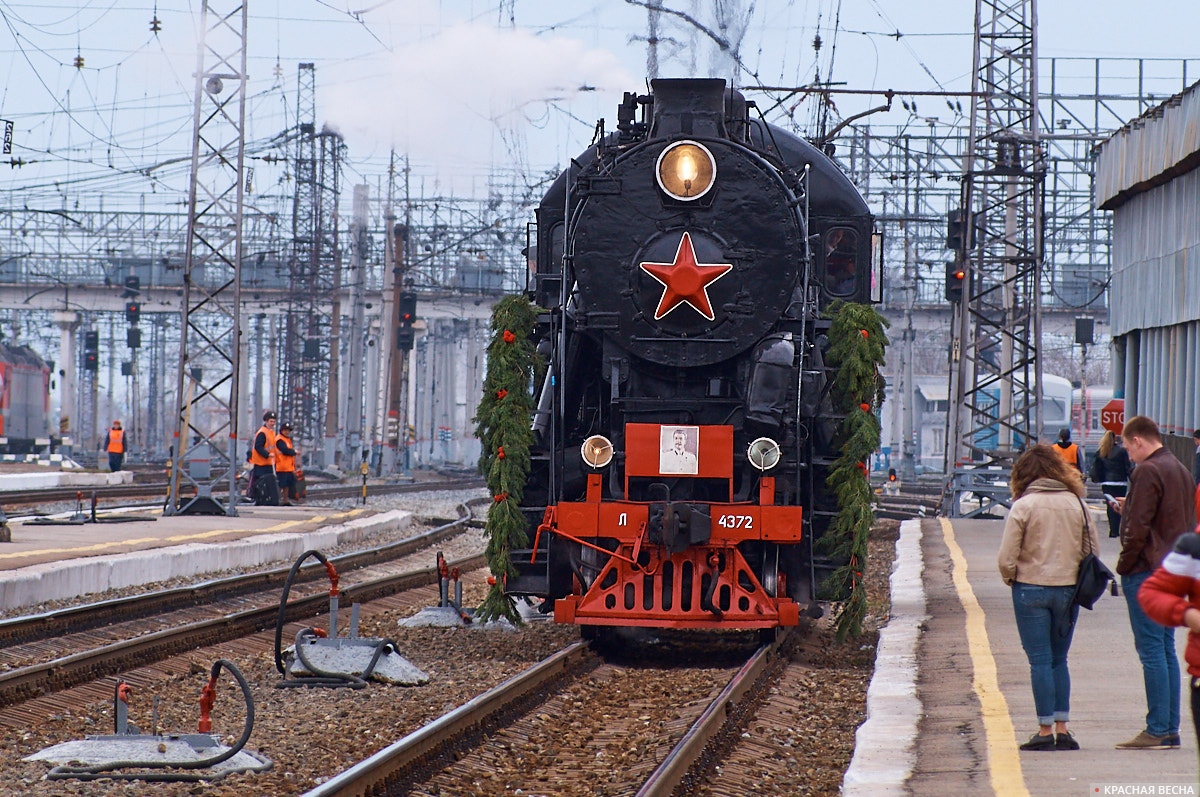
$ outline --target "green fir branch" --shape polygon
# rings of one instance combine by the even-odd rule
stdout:
[[[840,595],[849,595],[837,612],[837,635],[840,640],[860,634],[867,607],[864,573],[866,565],[869,533],[874,520],[873,495],[865,468],[868,458],[879,448],[880,434],[878,419],[874,413],[883,401],[884,381],[879,371],[888,341],[885,330],[889,323],[872,306],[837,301],[830,309],[832,319],[828,360],[836,369],[831,392],[835,410],[844,415],[837,437],[841,451],[830,469],[826,482],[837,500],[838,512],[821,543],[822,550],[842,563],[829,578],[827,586]]]
[[[512,551],[529,545],[525,517],[519,509],[530,468],[530,450],[534,442],[530,424],[534,405],[532,390],[536,373],[536,354],[531,338],[537,316],[537,308],[523,296],[509,296],[497,303],[493,310],[483,394],[476,413],[476,434],[481,442],[481,454],[478,466],[493,497],[485,528],[487,543],[485,553],[494,583],[477,611],[477,617],[485,621],[504,617],[515,623],[521,622],[514,600],[504,592],[505,579],[517,576],[512,560]]]

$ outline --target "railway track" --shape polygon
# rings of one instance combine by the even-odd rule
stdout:
[[[651,666],[615,667],[610,663],[583,660],[583,682],[564,667],[546,678],[546,686],[527,689],[522,705],[510,706],[492,720],[491,734],[462,737],[449,743],[451,771],[432,766],[434,746],[427,725],[476,725],[479,719],[441,719],[446,707],[487,702],[479,694],[486,686],[460,697],[463,689],[501,664],[511,664],[511,646],[499,645],[494,634],[475,635],[490,640],[473,644],[479,653],[459,648],[473,634],[461,632],[398,635],[402,648],[424,653],[443,646],[449,669],[438,672],[419,657],[420,666],[432,673],[428,688],[404,689],[375,686],[358,697],[305,690],[298,702],[299,714],[326,720],[315,737],[289,711],[282,724],[272,725],[271,712],[288,699],[270,688],[276,676],[263,666],[263,642],[268,633],[260,633],[184,655],[165,663],[130,673],[127,666],[115,667],[142,696],[143,721],[149,712],[145,696],[165,694],[163,706],[194,704],[195,676],[210,657],[235,659],[253,681],[262,722],[250,745],[266,751],[277,763],[276,772],[238,778],[198,793],[223,797],[245,793],[277,793],[286,778],[301,777],[305,788],[325,789],[351,771],[367,765],[348,759],[330,766],[323,760],[335,750],[344,755],[365,754],[377,748],[369,739],[407,739],[424,732],[426,770],[400,775],[413,790],[387,791],[351,791],[346,793],[404,793],[415,796],[436,793],[510,793],[514,784],[530,795],[593,795],[597,793],[695,793],[696,785],[721,780],[720,795],[775,792],[757,790],[751,781],[779,763],[764,760],[761,749],[752,748],[746,756],[750,762],[733,766],[725,751],[750,734],[744,730],[749,717],[763,724],[761,693],[776,694],[769,678],[720,697],[726,684],[690,686],[689,667],[674,666],[659,675]],[[112,678],[105,678],[37,702],[0,710],[0,724],[21,729],[67,723],[81,714],[95,713],[95,701],[112,692]],[[533,652],[572,629],[543,627],[529,630],[517,647]],[[762,734],[755,726],[754,737],[783,738],[799,723],[794,721]],[[329,605],[325,592],[313,596],[312,615],[320,615]],[[709,730],[690,730],[695,720],[709,713]],[[347,600],[364,601],[366,594],[355,587],[346,589]],[[622,785],[600,791],[596,785],[619,775]],[[36,777],[41,768],[20,764],[24,778]],[[674,743],[690,736],[692,749],[674,751]],[[810,690],[795,700],[808,706],[817,700]],[[499,739],[500,747],[486,747],[484,736]],[[664,712],[686,702],[686,714]],[[672,774],[654,772],[671,760]],[[289,738],[290,755],[280,750],[283,738]],[[420,706],[438,706],[422,719]],[[533,739],[533,748],[516,747],[525,738]],[[667,784],[670,779],[684,784],[682,792]],[[522,772],[508,768],[513,761],[522,761]],[[628,716],[615,713],[621,705],[631,708]],[[273,604],[268,614],[273,623],[278,604]],[[464,785],[462,778],[476,778],[475,786]],[[375,603],[400,605],[393,597]],[[431,586],[415,590],[429,597]],[[236,718],[225,717],[226,724],[236,726]],[[471,576],[481,590],[482,576]],[[78,732],[66,732],[66,738],[78,738]],[[726,673],[731,682],[738,666]],[[21,754],[41,747],[36,742]],[[573,682],[575,693],[563,693]],[[179,697],[179,688],[192,697]],[[725,717],[733,709],[739,717]],[[853,738],[852,724],[845,737]],[[169,727],[187,727],[177,721]]]
[[[930,497],[902,495],[898,496],[880,496],[875,509],[875,518],[883,519],[903,520],[922,517],[932,517],[940,513],[940,501],[936,498]]]
[[[84,634],[119,620],[133,623],[127,639],[101,644],[47,661],[16,667],[0,674],[0,708],[150,663],[199,647],[237,639],[274,626],[279,615],[278,592],[290,568],[216,580],[199,585],[141,595],[0,622],[0,634],[6,658],[21,655],[16,645],[32,646],[34,656],[41,641],[71,633]],[[464,505],[464,516],[420,535],[383,546],[331,558],[340,574],[382,565],[438,543],[466,528],[474,519]],[[438,582],[436,566],[385,574],[343,587],[344,601],[365,602]],[[289,623],[323,614],[329,607],[328,590],[319,590],[310,595],[294,598],[288,602],[286,618]],[[481,553],[451,563],[465,571],[483,567],[484,559]],[[163,618],[170,612],[185,612],[189,610],[205,615],[200,619]],[[300,571],[308,581],[324,576],[324,568],[309,567]],[[138,627],[138,618],[153,623]]]
[[[69,633],[85,632],[117,621],[137,619],[233,599],[260,591],[279,588],[287,577],[290,567],[280,567],[176,588],[151,592],[105,601],[68,607],[34,615],[26,615],[0,620],[0,648],[42,640]],[[442,541],[460,532],[464,528],[481,526],[470,508],[486,502],[472,501],[460,507],[461,517],[453,520],[430,519],[425,522],[438,525],[425,533],[384,545],[330,558],[340,573],[347,573],[393,560]],[[325,577],[324,570],[315,562],[301,568],[298,584]]]
[[[738,667],[695,671],[685,666],[620,666],[599,661],[584,643],[574,644],[434,721],[306,793],[303,797],[349,797],[353,795],[415,795],[464,793],[471,783],[494,783],[501,794],[519,783],[526,794],[587,794],[593,787],[606,793],[635,793],[640,797],[664,797],[700,785],[720,759],[720,751],[736,737],[783,668],[778,658],[778,640],[760,648]],[[598,707],[583,699],[607,693],[615,698]],[[581,722],[572,721],[570,738],[564,738],[563,721],[582,715]],[[579,732],[589,718],[601,727]],[[507,770],[505,762],[528,762]]]
[[[571,797],[601,794],[706,793],[723,796],[758,794],[781,797],[802,792],[797,784],[821,784],[814,793],[835,793],[861,714],[865,683],[859,660],[874,657],[861,643],[837,646],[827,631],[802,636],[806,659],[789,649],[771,663],[788,668],[782,679],[769,675],[748,691],[721,693],[747,659],[714,660],[709,649],[670,651],[668,667],[616,658],[603,661],[589,653],[578,674],[567,670],[526,691],[523,704],[483,696],[539,660],[550,658],[579,640],[577,629],[536,622],[519,632],[397,628],[396,622],[436,600],[437,590],[430,585],[361,606],[365,635],[395,637],[401,652],[430,675],[429,685],[411,689],[374,684],[366,690],[278,690],[270,652],[273,632],[265,631],[119,674],[135,691],[130,715],[143,727],[194,730],[195,699],[212,660],[233,660],[251,682],[258,710],[250,746],[277,762],[270,772],[235,777],[203,789],[211,797],[288,793],[330,788],[350,772],[368,767],[360,760],[405,740],[425,744],[426,770],[401,776],[399,790],[348,792],[424,795],[517,793]],[[111,721],[113,679],[104,678],[0,711],[0,726],[10,729],[10,747],[0,750],[0,772],[36,797],[62,794],[43,780],[45,765],[20,758],[55,743],[103,731]],[[511,706],[493,720],[489,733],[463,736],[438,749],[427,726],[472,725],[479,719],[467,709],[491,701]],[[240,706],[226,698],[224,685],[214,728],[240,728]],[[467,605],[476,605],[487,589],[480,571],[465,575]],[[98,780],[87,793],[101,797],[128,793],[128,785]],[[436,749],[448,750],[452,766],[436,766]],[[684,771],[682,791],[666,785]],[[689,730],[707,711],[711,725]],[[163,795],[196,793],[164,787]],[[688,736],[692,749],[673,749]],[[668,762],[674,774],[654,773]],[[712,726],[724,729],[707,742]]]
[[[148,483],[80,489],[76,488],[58,488],[0,493],[0,507],[12,508],[75,501],[95,506],[101,502],[131,499],[152,499],[165,495],[167,484]],[[910,486],[899,496],[879,495],[875,513],[878,518],[899,520],[936,515],[940,510],[940,493]],[[436,483],[368,485],[368,496],[413,492],[431,489],[464,489],[483,485],[482,479],[470,478]],[[308,501],[334,500],[359,497],[362,493],[361,485],[338,485],[323,487],[309,487]]]
[[[0,492],[0,505],[7,509],[41,504],[77,501],[106,501],[130,499],[165,499],[168,486],[166,482],[158,483],[139,483],[81,488],[75,487],[66,487]],[[484,481],[479,477],[450,479],[443,481],[368,485],[368,496],[426,491],[431,489],[452,490],[484,486]],[[361,497],[363,487],[358,485],[309,486],[308,491],[308,501]]]

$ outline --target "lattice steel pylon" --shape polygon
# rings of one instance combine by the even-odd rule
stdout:
[[[1013,462],[1023,448],[1041,436],[1041,407],[1037,397],[1041,378],[1039,358],[1045,160],[1038,128],[1037,95],[1036,0],[976,0],[971,129],[963,167],[962,197],[963,221],[955,248],[957,264],[964,273],[962,298],[955,308],[952,331],[947,450],[947,482],[942,512],[951,517],[973,517],[1010,502],[1008,482]]]
[[[165,514],[237,514],[237,440],[242,238],[247,9],[245,3],[203,0],[194,94],[194,118],[188,227],[184,267],[182,328],[177,382],[179,411],[176,418],[169,493]]]
[[[278,410],[281,417],[297,426],[297,440],[311,453],[313,423],[300,423],[301,413],[313,410],[312,397],[315,357],[305,357],[307,347],[309,298],[304,287],[309,279],[315,258],[317,230],[317,171],[315,113],[315,68],[313,63],[299,63],[297,72],[296,135],[292,157],[292,174],[295,181],[292,220],[292,247],[289,265],[290,291],[286,316]],[[317,354],[309,348],[308,354]]]
[[[315,90],[315,71],[313,63],[300,63],[298,72],[297,95],[297,132],[293,159],[296,184],[293,208],[293,243],[289,266],[290,291],[287,309],[285,343],[279,398],[279,417],[293,424],[298,443],[309,464],[323,467],[332,464],[332,441],[338,429],[336,391],[338,381],[330,376],[337,363],[340,271],[338,200],[345,145],[339,133],[316,129]]]

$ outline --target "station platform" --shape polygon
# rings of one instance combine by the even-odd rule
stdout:
[[[1077,751],[1025,752],[1017,748],[1037,730],[1028,664],[1016,630],[1010,590],[1000,579],[995,560],[1005,521],[929,518],[902,522],[892,577],[891,616],[880,637],[875,674],[868,692],[867,718],[857,733],[855,754],[842,787],[846,797],[1001,795],[1020,797],[1067,797],[1103,794],[1199,794],[1197,750],[1183,656],[1186,630],[1175,631],[1182,676],[1181,748],[1172,750],[1119,750],[1114,747],[1145,728],[1146,703],[1141,668],[1135,650],[1124,597],[1103,596],[1092,611],[1081,611],[1069,656],[1072,684],[1070,728],[1082,748]],[[1119,552],[1118,540],[1109,538],[1103,514],[1098,506],[1093,510],[1101,532],[1101,558],[1112,568]]]
[[[62,487],[76,487],[80,489],[118,485],[133,484],[134,474],[130,471],[105,472],[74,470],[58,470],[27,463],[8,463],[0,463],[0,502],[6,492],[33,490]]]
[[[0,616],[39,603],[201,574],[241,570],[272,562],[294,559],[309,549],[327,550],[377,533],[407,528],[414,518],[411,512],[394,510],[378,513],[371,509],[332,510],[326,507],[241,505],[237,516],[193,515],[163,516],[160,511],[143,509],[132,512],[124,523],[117,513],[101,515],[105,522],[76,525],[39,525],[29,522],[9,521],[12,542],[0,543]]]

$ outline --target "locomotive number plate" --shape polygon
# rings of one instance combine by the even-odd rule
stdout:
[[[723,528],[736,529],[754,529],[753,516],[742,514],[723,514],[718,517],[717,525]]]

